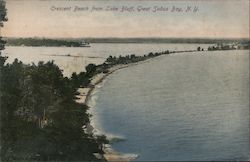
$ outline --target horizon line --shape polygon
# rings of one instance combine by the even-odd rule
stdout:
[[[40,36],[24,37],[14,37],[2,36],[2,38],[30,38],[47,39],[250,39],[250,37],[52,37]]]

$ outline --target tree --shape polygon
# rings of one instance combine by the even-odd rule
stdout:
[[[109,144],[109,139],[108,141],[105,135],[99,135],[95,138],[97,138],[97,142],[100,148],[101,152],[102,155],[104,151],[103,149],[105,144]]]
[[[7,21],[6,13],[7,11],[5,6],[5,2],[2,0],[0,0],[0,30],[3,26],[3,22]],[[4,44],[7,43],[3,40],[2,39],[1,35],[0,38],[0,53],[1,55],[1,50],[5,49],[4,48]],[[1,61],[2,63],[2,60]]]
[[[90,77],[92,77],[96,71],[96,65],[94,64],[90,64],[86,66],[86,75]]]
[[[148,55],[149,57],[153,57],[154,55],[151,51]]]
[[[59,67],[52,62],[39,62],[38,65],[26,65],[16,59],[12,64],[5,64],[6,58],[0,55],[0,104],[0,124],[1,142],[0,153],[1,161],[46,161],[50,160],[69,161],[95,161],[97,160],[93,153],[101,152],[102,142],[97,140],[94,136],[85,133],[82,127],[89,123],[89,119],[90,115],[86,112],[89,107],[76,103],[74,99],[76,91],[73,81],[79,77],[75,74],[69,79],[64,77]],[[0,0],[0,27],[4,26],[2,22],[7,20],[6,15],[5,2]],[[44,110],[46,110],[46,114],[50,122],[44,127],[37,126],[37,119],[44,119]],[[97,67],[93,64],[86,67],[86,71],[93,76]],[[79,75],[80,81],[89,82],[84,72]],[[4,46],[4,41],[0,41],[1,45],[1,51]]]
[[[6,16],[7,10],[5,6],[6,5],[5,1],[1,0],[0,1],[0,27],[3,27],[3,22],[7,21],[7,17]]]

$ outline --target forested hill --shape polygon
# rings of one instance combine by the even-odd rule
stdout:
[[[16,59],[11,63],[5,63],[7,57],[2,56],[1,53],[5,46],[5,42],[0,35],[0,125],[0,161],[8,162],[13,161],[96,161],[106,161],[103,157],[103,145],[108,143],[106,136],[97,136],[90,132],[85,131],[90,121],[90,116],[87,112],[89,106],[75,102],[78,86],[74,78],[70,78],[64,77],[59,67],[52,62],[39,62],[37,65],[33,64],[24,64]],[[0,28],[3,27],[3,21],[7,21],[5,4],[4,0],[0,0]],[[83,76],[79,82],[90,82],[85,73],[81,73]],[[97,158],[95,155],[101,155]]]

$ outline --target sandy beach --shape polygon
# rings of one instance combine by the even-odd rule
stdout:
[[[110,68],[108,73],[100,73],[96,75],[91,79],[89,87],[83,88],[78,88],[77,92],[80,94],[76,95],[77,99],[75,100],[76,102],[81,104],[85,104],[89,106],[88,103],[90,99],[92,93],[96,86],[100,83],[108,76],[118,70],[121,69],[132,66],[147,62],[156,58],[158,57],[155,57],[142,61],[128,64],[116,65]],[[137,155],[129,155],[120,153],[113,150],[110,145],[106,145],[108,146],[105,146],[104,151],[105,152],[104,157],[107,161],[113,161],[111,162],[118,161],[127,162],[133,160],[137,158]],[[91,124],[90,122],[85,130],[88,133],[93,134],[94,128]],[[96,157],[100,157],[100,155],[96,155]],[[159,57],[163,57],[163,55],[161,56],[157,56]]]
[[[83,88],[78,88],[77,92],[80,94],[76,95],[77,99],[75,100],[76,102],[81,104],[85,104],[89,106],[88,103],[90,99],[92,93],[96,86],[100,83],[108,76],[118,70],[121,69],[132,66],[136,65],[150,61],[156,57],[142,61],[128,64],[116,65],[110,68],[108,73],[100,73],[96,75],[91,79],[89,87]],[[133,160],[137,158],[137,155],[132,155],[124,154],[117,152],[112,149],[110,145],[106,145],[104,151],[105,152],[104,157],[107,161],[113,161],[111,162],[118,161],[127,162]],[[92,134],[94,130],[94,127],[93,127],[90,122],[85,130],[88,133]],[[101,156],[97,155],[95,156],[99,157]]]
[[[90,86],[86,88],[78,88],[77,92],[80,94],[76,95],[77,99],[75,101],[78,103],[84,104],[88,105],[88,101],[92,91],[93,91],[96,86],[97,85],[103,81],[108,75],[116,71],[117,70],[130,66],[131,65],[119,65],[115,66],[109,69],[109,72],[105,74],[103,73],[98,74],[96,75],[91,79]]]
[[[88,102],[91,96],[91,94],[97,85],[103,81],[107,76],[118,70],[129,66],[139,64],[137,63],[133,63],[135,64],[123,65],[117,65],[109,69],[109,72],[104,74],[105,73],[102,73],[95,75],[92,79],[90,83],[90,86],[86,88],[78,88],[77,92],[80,94],[76,95],[77,99],[75,100],[77,103],[84,104],[88,105]],[[112,148],[111,149],[109,145],[106,148],[105,146],[104,153],[105,151],[104,158],[108,161],[121,161],[125,162],[135,159],[123,154],[113,151]],[[86,129],[85,131],[88,133],[93,133],[94,127],[90,124],[89,124]],[[97,156],[98,158],[98,155]]]
[[[90,86],[86,88],[78,88],[77,92],[80,94],[76,95],[77,99],[75,101],[78,103],[80,103],[88,105],[88,102],[92,92],[98,84],[102,82],[107,76],[120,69],[135,65],[136,65],[147,62],[153,59],[154,58],[151,58],[146,60],[134,63],[127,64],[123,65],[117,65],[110,68],[108,73],[100,73],[96,75],[91,79]]]
[[[151,58],[146,60],[134,63],[119,65],[114,66],[110,68],[108,73],[100,73],[96,75],[91,79],[90,86],[85,88],[78,88],[77,92],[80,94],[76,95],[77,99],[75,100],[77,103],[84,104],[88,105],[88,100],[89,102],[92,93],[96,86],[100,83],[108,76],[114,72],[120,69],[135,65],[136,65],[147,62],[153,59],[154,58]],[[129,155],[120,153],[113,150],[110,145],[107,145],[104,150],[105,154],[104,153],[104,158],[108,161],[118,161],[127,162],[137,158],[137,156],[133,155]],[[93,133],[94,129],[90,122],[85,131],[88,133]],[[99,157],[101,156],[97,155],[95,156]]]

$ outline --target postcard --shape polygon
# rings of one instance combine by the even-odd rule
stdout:
[[[96,161],[250,161],[249,102],[249,56],[250,52],[249,27],[249,0],[81,0],[0,0],[0,89],[1,161],[81,161],[85,162]]]

